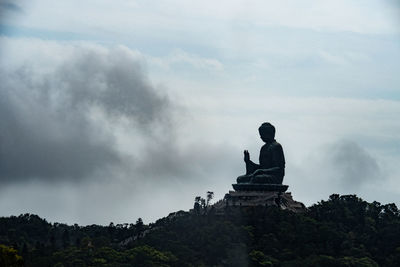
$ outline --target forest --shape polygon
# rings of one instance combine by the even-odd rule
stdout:
[[[223,214],[216,214],[212,207],[198,206],[190,212],[178,211],[147,225],[140,218],[134,223],[83,226],[58,223],[50,223],[36,215],[30,214],[0,218],[0,266],[55,266],[59,267],[82,266],[283,266],[400,266],[400,214],[395,204],[368,203],[355,195],[334,195],[311,206],[303,213],[295,213],[275,207],[227,207]]]

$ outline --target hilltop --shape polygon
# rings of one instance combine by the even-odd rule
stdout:
[[[395,204],[368,203],[354,195],[341,195],[333,194],[329,199],[310,206],[304,213],[297,213],[274,206],[236,207],[228,207],[223,214],[216,214],[211,206],[200,212],[191,212],[179,211],[148,225],[138,219],[135,223],[104,226],[96,225],[85,226],[50,223],[36,215],[29,214],[0,218],[0,254],[0,266],[6,260],[15,259],[15,266],[21,266],[22,261],[28,266],[197,266],[390,266],[400,266],[400,213]],[[16,254],[22,256],[23,260],[14,258]]]

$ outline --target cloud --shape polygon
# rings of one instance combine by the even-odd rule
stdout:
[[[217,127],[208,128],[209,122],[199,122],[198,114],[190,114],[182,102],[165,92],[165,86],[153,86],[146,74],[140,53],[121,46],[111,48],[85,43],[57,42],[34,39],[15,39],[2,37],[0,41],[2,48],[2,60],[0,64],[0,180],[1,190],[0,211],[3,215],[32,212],[54,221],[107,224],[111,221],[128,221],[138,217],[148,220],[154,220],[176,209],[190,209],[194,196],[203,194],[208,190],[216,190],[216,185],[222,185],[225,189],[243,171],[243,165],[233,166],[233,162],[242,161],[240,151],[235,150],[230,143],[223,144],[218,140],[212,138]],[[134,205],[139,202],[146,204]]]
[[[141,36],[157,40],[161,39],[166,40],[176,48],[175,42],[208,45],[211,41],[217,46],[224,43],[228,31],[244,25],[247,32],[257,28],[279,27],[329,32],[351,32],[371,34],[399,34],[398,19],[399,9],[397,4],[387,4],[395,1],[367,1],[361,6],[358,1],[303,1],[300,6],[297,1],[252,1],[248,3],[241,1],[221,1],[217,4],[213,1],[206,1],[186,3],[181,1],[160,1],[156,4],[144,2],[115,1],[114,5],[109,5],[107,1],[97,1],[95,6],[92,2],[70,1],[61,3],[47,0],[41,0],[30,4],[27,10],[28,17],[22,21],[13,21],[14,24],[46,30],[55,30],[67,32],[85,33],[91,36],[96,33],[100,37],[106,32],[118,36]],[[244,37],[249,36],[244,33],[239,37]],[[257,35],[266,33],[258,31]]]
[[[157,91],[149,82],[141,66],[127,48],[119,47],[109,49],[87,46],[61,47],[58,52],[65,52],[66,56],[58,63],[47,66],[30,62],[9,69],[5,62],[0,71],[1,83],[0,90],[0,183],[7,183],[35,179],[54,181],[69,180],[78,181],[91,177],[97,172],[124,164],[124,155],[118,149],[114,132],[119,124],[123,121],[147,134],[155,123],[161,128],[169,124],[171,106],[168,97]],[[37,60],[43,60],[51,46],[44,46],[41,55],[36,55]]]
[[[234,154],[231,144],[213,143],[209,136],[202,136],[196,132],[203,127],[188,113],[184,104],[171,99],[164,90],[164,86],[153,87],[145,72],[143,60],[145,56],[124,46],[110,48],[86,43],[64,43],[31,39],[18,39],[2,38],[4,60],[0,65],[0,77],[3,82],[0,87],[0,182],[8,184],[30,180],[51,181],[56,182],[97,181],[103,178],[115,180],[125,183],[160,183],[167,184],[173,181],[196,183],[203,179],[211,179],[219,173],[230,173],[229,166]]]
[[[167,55],[162,57],[146,56],[144,58],[149,65],[150,69],[152,66],[156,70],[167,71],[176,70],[200,73],[204,72],[208,75],[214,75],[223,71],[225,66],[218,60],[214,58],[204,57],[184,51],[179,49],[176,49]]]
[[[223,64],[217,60],[212,58],[203,58],[199,56],[185,52],[181,50],[175,50],[174,53],[167,58],[167,62],[170,64],[174,64],[185,63],[196,68],[201,69],[208,69],[214,71],[219,71],[223,70]]]
[[[320,144],[316,145],[312,143],[307,143],[307,148],[297,149],[301,154],[301,159],[297,160],[293,158],[293,152],[288,155],[288,176],[286,181],[294,192],[296,196],[308,205],[310,205],[322,199],[326,199],[328,195],[335,193],[342,194],[355,194],[369,201],[397,202],[398,197],[398,174],[397,170],[390,170],[393,165],[393,160],[397,160],[398,156],[392,157],[383,157],[382,152],[387,153],[386,148],[381,147],[377,150],[372,148],[369,144],[363,144],[362,139],[359,134],[357,142],[351,139],[344,139],[342,134],[337,134],[336,138],[332,135],[333,142],[325,139],[321,145],[322,137],[314,136],[312,139]],[[370,139],[370,143],[378,142]]]
[[[4,12],[22,12],[22,7],[15,2],[19,2],[19,1],[1,0],[0,1],[0,14],[2,14]]]
[[[351,141],[343,141],[341,140],[329,146],[322,156],[331,169],[326,171],[333,173],[331,175],[333,179],[338,179],[339,183],[344,187],[357,188],[367,184],[381,182],[384,177],[376,159],[372,157],[369,153],[355,142]]]
[[[17,0],[11,1],[13,0],[0,0],[0,31],[2,31],[3,25],[2,24],[6,22],[10,17],[14,17],[14,15],[17,15],[22,14],[25,12],[19,4],[22,1]]]

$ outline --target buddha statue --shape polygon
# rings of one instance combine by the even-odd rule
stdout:
[[[246,166],[246,174],[238,177],[237,180],[238,185],[243,184],[270,184],[281,185],[282,183],[285,172],[285,160],[282,147],[275,139],[275,127],[271,124],[266,122],[261,125],[258,130],[261,138],[265,143],[260,150],[259,160],[259,164],[254,163],[250,158],[250,154],[246,149],[244,152],[244,159]]]

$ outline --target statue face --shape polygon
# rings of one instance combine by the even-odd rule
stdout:
[[[264,135],[260,135],[260,137],[264,142],[268,142],[273,140],[275,138],[271,135],[263,134]]]

